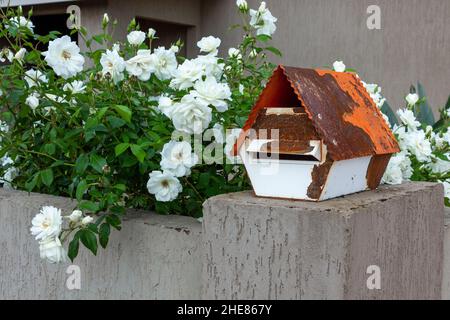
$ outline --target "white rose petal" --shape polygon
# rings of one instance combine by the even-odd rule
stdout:
[[[417,129],[420,125],[420,123],[416,118],[414,114],[411,110],[405,109],[400,109],[396,111],[402,123],[408,127],[408,129],[413,131]]]
[[[225,112],[228,108],[228,103],[224,100],[231,100],[231,92],[228,84],[224,83],[218,83],[215,78],[210,76],[203,80],[199,80],[195,83],[194,88],[191,92],[192,96],[196,97],[198,101],[206,105],[212,105],[220,112]]]
[[[178,64],[176,59],[175,52],[171,50],[167,50],[163,47],[158,47],[160,48],[155,49],[153,54],[154,60],[153,64],[154,68],[154,72],[157,78],[161,80],[167,80],[172,78],[175,73],[177,69]]]
[[[162,159],[160,163],[161,168],[165,171],[171,172],[174,176],[178,177],[182,177],[190,174],[190,168],[198,163],[198,156],[192,153],[192,148],[189,142],[183,141],[179,142],[175,141],[170,141],[164,145],[161,155]]]
[[[25,72],[25,76],[24,78],[30,88],[31,88],[38,85],[40,83],[48,83],[48,80],[45,74],[44,74],[39,70],[31,69]]]
[[[142,44],[145,40],[146,39],[146,35],[144,32],[140,31],[132,31],[127,35],[127,39],[130,44],[134,46],[138,46]]]
[[[36,93],[32,93],[26,98],[25,103],[34,111],[39,105],[39,94]]]
[[[148,81],[153,73],[155,72],[155,56],[151,54],[151,50],[138,50],[137,55],[126,62],[126,69],[129,74],[136,76],[139,80],[144,81]]]
[[[193,86],[195,82],[201,78],[203,74],[203,65],[199,63],[195,60],[185,60],[174,72],[174,77],[170,83],[170,87],[180,90],[184,90],[189,88]]]
[[[169,118],[171,119],[173,108],[173,104],[174,104],[172,99],[166,96],[160,96],[158,100],[158,109],[165,115]]]
[[[417,103],[419,99],[419,95],[415,93],[411,94],[412,93],[408,94],[405,98],[409,106],[413,106]]]
[[[103,68],[102,73],[103,76],[110,75],[113,80],[113,82],[117,84],[118,82],[122,81],[124,77],[125,63],[124,59],[118,53],[120,45],[116,44],[113,46],[113,50],[106,50],[106,53],[102,53],[101,57],[100,62]]]
[[[250,21],[250,25],[257,30],[257,35],[265,35],[272,36],[275,31],[276,31],[276,27],[275,23],[277,20],[266,7],[266,3],[263,1],[260,6],[258,10],[250,9],[250,15],[251,19]]]
[[[175,200],[178,196],[178,195],[182,190],[182,186],[178,179],[171,173],[169,172],[154,171],[149,175],[149,179],[147,185],[148,192],[151,194],[154,194],[157,201],[166,202]]]
[[[53,238],[58,237],[61,231],[62,221],[61,210],[52,206],[45,206],[41,208],[40,213],[35,216],[32,220],[32,226],[30,230],[32,235],[36,237],[36,240],[43,240],[49,238]]]
[[[55,238],[48,238],[43,240],[39,242],[40,258],[45,259],[51,263],[59,263],[67,261],[67,254],[60,241],[57,237]]]
[[[74,80],[73,82],[67,83],[63,86],[63,90],[71,92],[73,94],[77,94],[86,92],[85,91],[86,87],[83,81],[78,80]]]
[[[189,94],[185,95],[179,103],[175,103],[174,108],[172,112],[172,120],[175,128],[180,131],[190,134],[199,134],[203,132],[209,125],[211,121],[212,117],[212,111],[211,109],[195,99],[196,98]]]
[[[345,72],[346,68],[345,63],[344,65],[343,61],[335,61],[333,64],[333,70],[337,72]]]
[[[219,47],[221,43],[221,39],[211,36],[207,36],[209,37],[203,37],[199,42],[198,40],[197,45],[200,48],[200,52],[204,52],[213,55],[217,55],[218,51],[218,47]]]
[[[80,53],[80,49],[75,42],[73,42],[69,36],[66,35],[62,37],[49,42],[48,51],[41,53],[45,56],[45,60],[50,67],[52,67],[56,74],[62,78],[67,79],[74,76],[83,70],[83,66],[85,61],[84,57]]]
[[[81,224],[84,226],[89,225],[94,220],[91,216],[87,216],[85,217],[81,220]]]
[[[74,210],[68,217],[71,222],[78,223],[82,219],[83,215],[83,214],[81,210]]]

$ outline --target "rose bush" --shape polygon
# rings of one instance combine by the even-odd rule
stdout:
[[[178,40],[169,48],[153,48],[152,43],[157,35],[155,30],[142,31],[133,19],[129,26],[126,42],[116,42],[111,36],[116,24],[105,14],[102,21],[103,33],[88,38],[85,28],[74,30],[70,36],[52,32],[47,35],[35,34],[30,12],[26,17],[21,8],[1,10],[0,37],[6,39],[8,47],[1,50],[0,83],[1,128],[0,181],[6,187],[76,198],[78,205],[69,216],[56,208],[46,207],[33,219],[31,232],[39,242],[41,256],[51,262],[63,261],[67,255],[64,246],[69,241],[68,256],[72,260],[77,256],[80,242],[96,254],[99,245],[106,247],[111,229],[120,229],[125,208],[151,209],[163,214],[183,214],[198,218],[202,216],[202,202],[209,197],[223,193],[248,189],[249,185],[242,166],[236,165],[237,159],[225,156],[223,150],[230,151],[239,130],[246,119],[249,110],[265,84],[274,67],[267,59],[267,54],[281,54],[268,44],[275,29],[276,20],[263,2],[257,10],[250,9],[245,1],[238,1],[237,8],[243,18],[244,24],[237,27],[243,31],[242,44],[228,50],[230,56],[223,58],[218,56],[221,40],[212,36],[204,37],[197,43],[200,53],[196,58],[188,59],[178,54],[182,43]],[[87,49],[84,53],[72,39],[73,34],[82,39]]]

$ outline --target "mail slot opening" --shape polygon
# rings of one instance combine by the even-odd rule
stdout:
[[[255,159],[266,160],[280,160],[303,161],[314,161],[321,162],[321,140],[305,141],[290,141],[278,140],[256,139],[251,141],[246,151]]]

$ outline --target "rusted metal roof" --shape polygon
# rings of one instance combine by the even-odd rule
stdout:
[[[241,134],[235,146],[235,155],[245,139],[248,131],[252,127],[262,108],[273,107],[283,108],[290,107],[296,107],[307,114],[318,134],[326,145],[328,153],[331,159],[336,161],[372,155],[390,154],[399,152],[399,147],[393,134],[383,118],[381,113],[358,78],[353,73],[341,73],[330,71],[278,66],[251,112]]]

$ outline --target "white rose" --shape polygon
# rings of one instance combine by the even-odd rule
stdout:
[[[48,238],[43,240],[39,242],[40,257],[47,260],[51,263],[59,263],[67,261],[67,254],[60,241],[57,237],[55,238]]]
[[[170,49],[171,51],[175,53],[175,54],[179,52],[179,47],[175,45],[172,45]]]
[[[30,88],[31,88],[38,85],[38,83],[48,83],[48,80],[45,74],[44,74],[39,70],[31,69],[25,72],[25,78],[24,78]]]
[[[25,103],[34,111],[39,105],[39,95],[36,93],[32,93],[26,98]]]
[[[242,54],[241,54],[239,49],[233,48],[229,48],[228,53],[229,57],[233,58],[242,59]]]
[[[48,51],[41,53],[45,56],[45,60],[50,67],[52,67],[56,74],[61,77],[67,79],[75,75],[83,70],[83,66],[85,61],[84,57],[80,53],[80,49],[75,42],[73,42],[69,36],[66,35],[62,37],[49,42]]]
[[[126,69],[129,74],[136,76],[139,80],[144,81],[149,81],[151,74],[155,72],[155,56],[152,55],[150,50],[138,50],[137,55],[126,62]]]
[[[275,31],[276,31],[276,27],[275,23],[277,20],[266,7],[266,3],[263,1],[257,11],[252,9],[250,11],[250,25],[257,30],[257,35],[261,35],[261,34],[265,35],[272,36]]]
[[[169,118],[171,119],[171,117],[173,109],[173,103],[172,99],[166,96],[160,96],[158,100],[158,109],[165,115]]]
[[[182,186],[178,179],[171,173],[169,172],[154,171],[149,175],[149,179],[147,183],[147,189],[150,194],[154,194],[157,201],[166,202],[175,200],[178,196],[178,195],[182,190]]]
[[[220,81],[223,74],[223,72],[225,64],[223,63],[219,63],[218,59],[216,56],[208,55],[201,55],[196,58],[197,59],[192,60],[201,67],[203,71],[203,75],[207,76],[211,76],[215,77],[218,81]]]
[[[108,14],[106,13],[104,13],[102,21],[102,25],[105,26],[109,23],[110,20]]]
[[[61,231],[62,221],[61,210],[52,206],[45,206],[41,208],[40,213],[35,216],[32,220],[32,226],[30,229],[32,235],[35,236],[36,240],[45,240],[43,239],[58,237]]]
[[[83,216],[83,214],[81,210],[74,210],[68,217],[68,218],[71,222],[78,223],[81,219]]]
[[[74,80],[73,82],[67,83],[63,86],[63,90],[71,92],[73,94],[77,94],[86,92],[85,91],[86,87],[83,81],[78,80]]]
[[[334,71],[339,72],[345,72],[346,68],[345,63],[344,65],[343,61],[336,61],[333,63],[333,67]]]
[[[420,126],[420,122],[416,120],[416,118],[414,114],[411,110],[405,109],[400,109],[396,111],[402,123],[407,126],[409,130],[415,130]]]
[[[91,216],[87,216],[85,217],[81,220],[81,224],[84,226],[89,225],[94,220]]]
[[[24,58],[27,51],[25,48],[21,48],[14,56],[13,60],[15,60],[19,62],[20,63],[22,63]]]
[[[405,138],[405,144],[411,153],[416,156],[417,160],[421,162],[425,162],[429,161],[432,152],[431,145],[430,141],[427,139],[423,130],[419,130],[415,131],[410,131],[406,133]]]
[[[124,77],[123,73],[125,69],[125,62],[123,58],[118,53],[119,49],[119,45],[115,44],[112,51],[106,49],[106,53],[102,53],[101,57],[100,62],[103,68],[102,73],[103,76],[110,75],[113,80],[113,82],[117,84],[118,82],[122,81]]]
[[[33,33],[34,25],[31,21],[26,18],[22,16],[18,17],[14,17],[9,20],[10,25],[6,28],[10,29],[9,28],[11,25],[17,28],[19,28],[19,27],[28,29],[31,33],[32,31]]]
[[[130,44],[134,46],[138,46],[142,44],[145,41],[146,35],[144,32],[140,31],[132,31],[127,35],[127,39]]]
[[[152,28],[149,28],[148,30],[147,37],[150,39],[154,39],[156,34],[156,30]]]
[[[190,168],[194,166],[198,163],[198,156],[192,153],[192,148],[189,142],[183,141],[179,142],[175,141],[170,141],[164,145],[161,155],[162,159],[160,163],[161,168],[165,171],[171,172],[174,176],[178,177],[182,177],[190,174]]]
[[[412,93],[408,94],[405,98],[405,99],[407,102],[409,106],[413,106],[417,103],[419,99],[419,95],[415,93],[411,94]]]
[[[248,10],[248,4],[246,0],[237,0],[236,3],[237,7],[242,11],[244,11],[244,12]]]
[[[220,112],[225,112],[228,108],[228,103],[224,100],[231,100],[231,91],[227,83],[218,83],[214,77],[208,77],[204,80],[199,80],[195,83],[194,88],[195,89],[191,91],[191,95],[197,98],[198,101],[207,105],[212,105]]]
[[[154,72],[157,78],[161,80],[167,80],[173,77],[176,71],[178,65],[176,57],[175,52],[171,50],[167,50],[163,47],[158,47],[160,48],[155,49],[153,54],[154,58],[153,67],[154,65]]]
[[[174,72],[174,77],[170,83],[170,87],[180,90],[184,90],[193,86],[195,82],[201,78],[203,74],[203,66],[195,60],[185,60]]]
[[[449,172],[450,172],[450,160],[445,160],[436,157],[436,158],[431,161],[431,162],[427,164],[427,168],[428,168],[434,173],[441,174],[445,174]]]
[[[443,182],[444,188],[444,196],[450,200],[450,180],[448,180]]]
[[[208,107],[196,100],[193,96],[189,94],[184,96],[179,103],[174,104],[174,109],[172,113],[172,120],[175,128],[180,131],[190,134],[199,134],[203,132],[209,125],[211,121],[212,117],[212,110]]]
[[[219,47],[221,43],[221,39],[211,36],[207,36],[209,37],[203,37],[199,42],[198,40],[197,45],[200,48],[200,52],[204,52],[213,55],[217,55],[218,51],[218,47]]]

